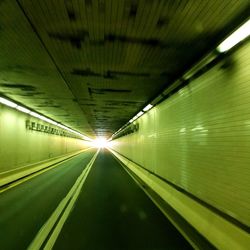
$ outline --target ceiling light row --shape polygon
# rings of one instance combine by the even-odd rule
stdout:
[[[89,141],[93,141],[91,139],[84,135],[66,126],[51,119],[37,113],[28,109],[13,102],[9,100],[2,97],[0,97],[0,103],[15,109],[24,113],[29,114],[29,115],[39,119],[56,126],[82,137],[84,139]]]
[[[131,119],[130,118],[129,123],[131,123],[135,121],[137,119],[145,113],[143,112],[146,112],[152,108],[154,106],[151,104],[149,104],[143,108],[143,111],[141,111]]]
[[[144,107],[142,111],[141,111],[131,119],[130,118],[129,123],[132,123],[146,112],[152,108],[153,106],[152,104],[148,104],[148,105]],[[126,127],[128,123],[123,126],[112,135],[110,139],[114,136],[115,136],[122,130]]]
[[[217,50],[221,53],[223,53],[229,50],[242,41],[247,38],[250,34],[250,19],[247,21],[242,25],[227,38],[217,47]],[[144,113],[142,112],[145,112],[151,109],[153,106],[152,104],[148,104],[146,107],[135,116],[131,119],[130,118],[129,123],[131,123],[134,121]]]
[[[236,45],[242,41],[250,35],[250,19],[247,21],[242,25],[228,37],[217,47],[217,50],[221,53],[225,52],[229,50]]]
[[[216,49],[218,52],[222,53],[226,52],[242,41],[249,37],[250,33],[250,19],[249,19],[221,43]],[[154,106],[151,104],[149,104],[141,111],[128,122],[112,135],[113,137],[117,134],[130,123],[132,123],[145,112],[151,109]],[[188,78],[195,74],[195,73],[207,64],[207,58],[205,58],[206,63],[202,62],[200,66],[194,70],[193,71],[194,68],[191,69],[192,73]],[[154,104],[157,104],[163,97],[159,98],[159,96],[153,100]],[[209,55],[209,62],[215,59],[214,55],[212,58],[210,54]],[[190,74],[189,72],[188,70],[188,74]]]

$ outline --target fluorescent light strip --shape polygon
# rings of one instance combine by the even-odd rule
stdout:
[[[0,98],[0,103],[1,103],[10,107],[15,108],[18,106],[18,105],[13,102],[1,97]]]
[[[41,116],[37,113],[32,111],[32,112],[29,113],[30,115],[36,118],[41,119]]]
[[[83,138],[85,138],[85,140],[91,141],[93,140],[84,135],[78,132],[63,125],[54,121],[51,119],[39,114],[17,104],[4,98],[0,97],[0,103],[1,103],[12,108],[14,108],[22,112],[30,115],[34,117],[44,121],[53,125],[57,126],[70,132],[80,136]]]
[[[58,123],[46,117],[42,116],[40,116],[40,119],[44,121],[57,126]]]
[[[132,123],[133,122],[138,118],[144,114],[143,110],[142,112],[141,110],[138,114],[131,119],[130,118],[129,123]],[[119,133],[119,130],[118,131]]]
[[[144,113],[145,112],[141,111],[136,115],[137,118],[143,115]]]
[[[217,47],[217,50],[222,53],[230,49],[241,41],[243,40],[250,35],[250,20],[249,20],[243,24],[243,25],[234,32]],[[131,119],[130,118],[129,123],[131,123],[135,121],[138,118],[143,115],[143,113],[151,109],[154,106],[151,104],[149,104],[143,108],[143,110],[144,112],[141,111],[135,116]],[[118,132],[119,132],[119,130],[113,134],[114,135]]]
[[[220,44],[217,48],[218,51],[222,53],[227,51],[233,47],[241,41],[248,37],[250,34],[250,20],[249,20],[246,22],[234,32]]]
[[[151,109],[153,106],[152,104],[148,104],[147,106],[143,108],[144,113],[145,112]]]
[[[27,113],[28,114],[32,112],[28,109],[21,106],[17,106],[16,109],[24,113]]]

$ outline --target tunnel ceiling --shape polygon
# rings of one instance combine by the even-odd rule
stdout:
[[[229,31],[237,26],[243,19],[242,15],[248,6],[248,0],[216,0],[212,1],[196,0],[139,0],[18,0],[1,0],[0,5],[0,51],[1,55],[0,64],[1,71],[0,88],[1,93],[90,136],[99,135],[109,136],[125,123],[151,99],[168,86],[192,65],[219,42]]]

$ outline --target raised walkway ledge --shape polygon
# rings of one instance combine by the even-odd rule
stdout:
[[[217,249],[227,250],[230,249],[245,250],[249,249],[250,243],[250,235],[248,231],[227,220],[207,207],[198,202],[170,185],[155,175],[151,173],[134,162],[122,155],[120,153],[109,148],[110,151],[114,156],[124,167],[140,184],[143,190],[147,193],[154,203],[158,206],[168,219],[172,222],[195,249],[211,249],[212,244]]]
[[[62,155],[41,161],[31,164],[27,165],[8,171],[7,171],[0,173],[0,190],[13,183],[21,179],[41,171],[48,168],[53,167],[58,164],[68,160],[75,156],[88,150],[92,148],[93,147],[90,147],[85,149],[74,152],[71,152],[67,154]]]

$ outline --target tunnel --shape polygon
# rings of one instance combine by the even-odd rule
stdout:
[[[178,250],[193,249],[250,250],[250,43],[250,4],[247,0],[27,0],[0,0],[0,250],[50,250]]]

